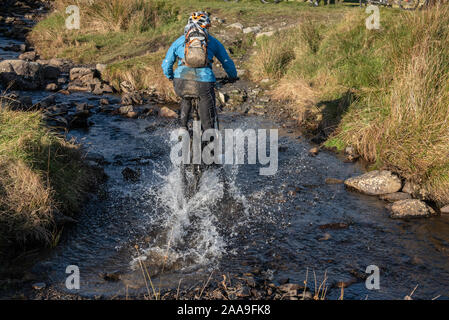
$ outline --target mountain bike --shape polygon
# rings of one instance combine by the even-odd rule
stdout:
[[[199,191],[200,183],[203,174],[211,165],[204,164],[201,159],[201,163],[193,164],[194,154],[194,121],[200,121],[199,110],[199,96],[193,95],[185,95],[184,98],[191,100],[191,106],[187,131],[190,139],[189,144],[190,151],[189,156],[189,163],[187,164],[181,163],[180,169],[181,171],[181,178],[183,186],[184,195],[188,200]],[[221,85],[225,85],[226,83],[230,83],[237,80],[231,80],[227,78],[224,78],[216,80]],[[223,170],[220,170],[220,179],[226,185],[226,181]],[[215,115],[215,129],[219,130],[219,123],[217,115]],[[203,128],[197,133],[201,137]],[[203,149],[205,143],[202,143],[201,150]]]

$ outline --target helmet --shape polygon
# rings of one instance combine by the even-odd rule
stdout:
[[[208,28],[211,26],[211,22],[207,13],[203,11],[198,11],[200,12],[195,12],[190,15],[188,22],[189,24],[194,23],[195,23],[202,27],[203,28]]]

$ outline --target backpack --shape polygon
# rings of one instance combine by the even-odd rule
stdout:
[[[184,62],[186,66],[194,68],[200,68],[208,66],[208,53],[207,55],[208,36],[207,32],[198,25],[193,25],[187,32],[185,36]]]

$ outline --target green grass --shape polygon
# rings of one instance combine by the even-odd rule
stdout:
[[[378,168],[388,168],[417,183],[426,191],[428,198],[441,205],[449,203],[449,168],[449,134],[447,130],[449,117],[447,107],[449,100],[449,32],[446,27],[449,23],[449,5],[409,13],[393,9],[381,9],[381,30],[367,30],[365,26],[366,13],[358,8],[348,10],[343,19],[330,21],[325,25],[311,18],[299,27],[295,33],[285,33],[280,36],[284,41],[280,45],[276,37],[260,43],[257,52],[248,65],[255,81],[264,77],[278,79],[278,86],[272,91],[276,99],[288,101],[297,111],[304,126],[312,128],[316,132],[324,132],[328,137],[324,145],[342,150],[347,145],[353,146],[364,158]],[[270,66],[287,52],[294,52],[294,59],[284,60],[275,69]],[[310,119],[316,120],[316,125],[310,125]]]

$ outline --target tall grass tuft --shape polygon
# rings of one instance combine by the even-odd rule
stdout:
[[[50,244],[55,233],[55,215],[59,213],[72,216],[79,209],[89,178],[88,169],[83,165],[80,151],[77,146],[52,133],[42,125],[40,112],[31,112],[13,111],[0,104],[0,247],[12,244],[26,244],[34,241]]]

